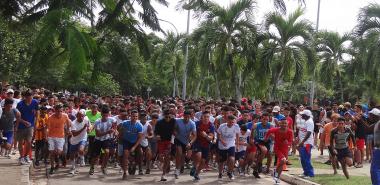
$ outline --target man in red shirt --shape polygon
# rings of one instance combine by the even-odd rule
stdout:
[[[276,184],[279,184],[279,178],[281,174],[283,169],[283,165],[287,162],[287,158],[289,147],[291,144],[293,140],[293,134],[292,130],[288,128],[288,123],[286,119],[281,119],[279,123],[279,127],[269,129],[265,136],[265,140],[267,141],[270,137],[274,138],[274,152],[277,158],[280,162],[273,174],[274,178]]]

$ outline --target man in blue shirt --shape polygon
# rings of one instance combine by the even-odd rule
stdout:
[[[33,99],[32,95],[32,91],[29,89],[24,92],[24,100],[20,101],[17,105],[17,109],[18,109],[21,115],[21,118],[17,124],[16,122],[16,128],[15,130],[17,142],[19,142],[19,148],[20,156],[19,160],[20,164],[26,164],[31,162],[29,158],[27,157],[31,149],[32,140],[33,134],[33,130],[35,123],[35,116],[37,115],[38,109],[38,104],[37,100]],[[23,143],[25,144],[25,150],[24,152]]]
[[[122,131],[122,140],[124,153],[123,160],[123,166],[122,164],[123,172],[123,177],[124,181],[127,177],[126,169],[127,170],[128,168],[128,160],[130,153],[134,153],[140,147],[140,143],[143,137],[143,128],[142,124],[138,121],[138,112],[134,109],[131,113],[131,119],[125,121],[119,126]]]
[[[191,111],[185,109],[183,119],[176,119],[176,122],[174,132],[175,138],[174,142],[176,147],[176,165],[175,178],[177,179],[179,175],[181,167],[183,166],[184,160],[184,155],[186,151],[191,149],[192,144],[195,142],[196,138],[196,127],[194,122],[190,119],[191,117]],[[189,158],[192,152],[188,152]]]

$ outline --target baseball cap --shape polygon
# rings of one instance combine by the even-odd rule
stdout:
[[[272,111],[273,112],[275,113],[280,112],[281,108],[279,106],[275,106]]]
[[[13,89],[9,89],[5,92],[8,94],[8,93],[12,93],[13,95],[14,91]]]
[[[380,116],[380,110],[377,108],[373,108],[372,110],[367,113],[372,114],[376,116]]]
[[[305,115],[311,117],[313,117],[312,113],[310,112],[312,111],[305,109],[307,110],[305,110],[301,112],[300,111],[300,115]]]

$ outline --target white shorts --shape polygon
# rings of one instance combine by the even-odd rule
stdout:
[[[63,151],[63,149],[65,142],[65,138],[58,138],[48,137],[48,145],[49,145],[48,149],[49,151],[60,150],[58,151]]]

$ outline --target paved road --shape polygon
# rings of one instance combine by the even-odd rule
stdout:
[[[264,176],[263,174],[261,179],[255,179],[252,175],[248,177],[238,177],[233,181],[229,180],[226,176],[221,180],[218,180],[216,171],[212,171],[200,174],[201,180],[195,183],[189,175],[188,169],[184,171],[186,172],[178,178],[180,179],[174,179],[174,175],[168,175],[168,182],[160,182],[160,174],[158,170],[153,170],[150,175],[142,175],[128,176],[128,180],[125,181],[121,180],[121,175],[118,169],[110,168],[108,169],[109,175],[105,176],[100,172],[100,168],[96,169],[94,175],[90,177],[88,174],[89,167],[84,167],[79,169],[79,174],[74,176],[68,173],[70,169],[61,169],[55,174],[50,177],[47,184],[58,185],[83,185],[118,184],[140,185],[157,184],[184,184],[182,185],[191,184],[207,185],[220,184],[240,185],[245,184],[260,184],[264,185],[274,184],[274,182],[270,176]],[[44,172],[44,170],[37,170],[38,172],[34,174],[37,175]],[[33,183],[36,184],[44,184],[40,178],[39,183]],[[288,185],[284,182],[281,182],[282,185]]]

